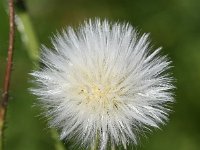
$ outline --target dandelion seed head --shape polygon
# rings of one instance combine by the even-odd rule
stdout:
[[[35,80],[37,87],[31,90],[33,94],[37,95],[40,103],[45,109],[45,113],[49,120],[50,127],[56,127],[60,132],[60,138],[67,140],[75,138],[84,146],[97,144],[99,149],[105,150],[107,146],[122,145],[126,149],[130,143],[137,144],[138,138],[138,134],[151,127],[159,128],[160,124],[164,124],[168,117],[169,108],[166,106],[173,101],[171,90],[174,88],[172,84],[172,79],[166,71],[170,68],[170,62],[166,56],[160,56],[160,48],[153,50],[147,34],[140,36],[134,28],[129,24],[111,23],[106,20],[102,21],[97,19],[87,21],[76,30],[69,27],[60,34],[55,35],[52,39],[53,48],[50,49],[43,46],[41,60],[44,65],[39,71],[35,71],[31,73]]]

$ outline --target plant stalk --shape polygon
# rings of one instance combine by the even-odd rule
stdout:
[[[13,60],[13,54],[14,44],[15,26],[14,19],[15,15],[14,6],[14,0],[10,0],[8,1],[9,13],[9,42],[7,58],[6,70],[4,79],[3,90],[2,99],[0,103],[0,150],[3,150],[3,142],[5,121],[7,109],[9,98],[9,91],[10,85],[11,75]]]
[[[23,44],[24,44],[28,54],[31,60],[36,64],[36,68],[39,67],[39,42],[33,26],[31,20],[30,16],[27,9],[26,4],[24,0],[15,0],[16,10],[16,24],[17,28],[20,33]],[[55,129],[51,129],[51,135],[54,141],[55,149],[56,150],[65,150],[65,148],[63,144],[58,138],[58,134]]]

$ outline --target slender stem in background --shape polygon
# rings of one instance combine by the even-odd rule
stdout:
[[[26,3],[25,4],[24,0],[15,0],[16,12],[16,26],[17,28],[20,33],[22,41],[26,49],[31,60],[36,62],[36,63],[38,62],[39,54],[39,43],[36,35],[29,15],[27,10]]]
[[[27,9],[26,4],[24,0],[15,0],[16,12],[16,26],[19,32],[23,43],[31,60],[36,64],[36,67],[39,67],[39,42],[33,26],[31,20],[30,16]],[[63,144],[58,138],[58,134],[55,129],[51,129],[51,134],[53,141],[54,139],[55,150],[65,150],[65,148]]]
[[[3,90],[2,99],[0,105],[0,149],[2,150],[3,148],[3,133],[5,121],[6,113],[8,104],[9,96],[9,92],[10,82],[12,67],[13,54],[14,42],[15,27],[14,20],[14,14],[15,16],[14,9],[14,0],[9,0],[9,40],[8,53],[6,69],[4,81]]]

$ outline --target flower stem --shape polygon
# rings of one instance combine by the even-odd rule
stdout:
[[[56,130],[55,129],[51,129],[51,133],[52,137],[54,140],[55,146],[55,150],[65,150],[63,143],[58,139],[58,134]]]
[[[15,30],[14,17],[15,13],[14,8],[14,0],[9,0],[8,4],[9,8],[9,39],[8,54],[7,59],[6,70],[4,80],[3,90],[2,99],[0,103],[0,150],[3,150],[4,128],[6,115],[8,103],[9,97],[9,93],[10,83],[12,67],[13,58],[14,40]]]
[[[91,145],[91,148],[89,149],[94,150],[98,150],[99,140],[99,132],[97,131],[96,137]]]

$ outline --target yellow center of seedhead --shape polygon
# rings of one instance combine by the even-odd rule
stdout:
[[[76,78],[78,84],[75,85],[73,89],[73,93],[76,92],[75,94],[80,101],[79,105],[85,105],[86,107],[93,108],[96,110],[100,108],[105,108],[105,110],[108,110],[114,108],[118,108],[118,106],[122,103],[120,99],[121,95],[125,92],[118,87],[124,79],[122,77],[122,79],[118,81],[119,74],[113,71],[112,75],[108,76],[104,75],[106,74],[106,69],[102,68],[98,69],[99,71],[95,75],[86,69],[84,68],[80,68],[78,69],[80,72],[81,79],[79,82]]]
[[[86,86],[81,89],[80,95],[84,96],[88,101],[94,101],[94,100],[96,101],[103,100],[103,101],[108,99],[108,97],[107,97],[109,93],[111,88],[109,87],[111,86],[106,86],[104,87],[100,85],[91,85],[93,86],[89,87]]]

